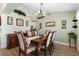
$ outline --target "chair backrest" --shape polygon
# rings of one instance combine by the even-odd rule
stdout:
[[[47,30],[46,29],[45,34],[47,34],[52,31],[49,30]]]
[[[53,42],[54,40],[54,36],[55,38],[56,31],[51,32],[53,33],[52,40]]]
[[[27,31],[29,37],[32,36],[32,31],[28,30],[30,31]]]
[[[37,36],[38,34],[39,33],[35,30],[33,30],[32,32],[31,30],[32,36]]]
[[[35,36],[38,35],[37,31],[35,31]]]
[[[46,47],[48,47],[52,38],[53,33],[51,32],[49,32],[47,38]]]
[[[23,36],[21,32],[17,33],[19,44],[19,48],[24,51],[26,50],[25,46],[25,42]]]
[[[49,32],[52,32],[50,30],[46,30],[44,34],[42,35],[47,36],[48,36]]]

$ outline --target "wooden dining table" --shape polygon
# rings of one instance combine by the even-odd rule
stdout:
[[[43,44],[44,41],[45,43],[46,37],[40,37],[38,38],[37,38],[33,40],[32,41],[38,44]]]
[[[27,37],[26,40],[27,44],[29,45],[34,43],[35,45],[36,52],[39,53],[41,51],[40,46],[44,43],[46,43],[46,36],[36,36],[32,37]],[[38,55],[37,53],[36,55]]]
[[[45,43],[46,43],[46,36],[42,36],[42,37],[34,39],[34,40],[31,41],[35,43],[36,43],[36,50],[37,54],[35,55],[39,55],[38,54],[41,50],[40,46]]]

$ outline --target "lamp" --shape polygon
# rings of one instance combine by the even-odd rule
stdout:
[[[40,9],[36,14],[37,19],[40,19],[45,17],[45,11],[42,10],[42,7],[43,3],[40,4]]]

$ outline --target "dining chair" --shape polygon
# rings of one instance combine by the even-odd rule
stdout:
[[[51,30],[47,30],[46,29],[45,34],[49,34],[47,33],[51,32]]]
[[[48,50],[50,55],[51,55],[51,47],[50,42],[52,38],[53,33],[51,32],[49,32],[47,36],[45,45],[43,45],[45,44],[41,45],[41,48],[45,49],[45,55],[46,57]]]
[[[53,33],[52,38],[50,42],[51,42],[51,50],[53,53],[54,45],[54,38],[56,34],[56,31],[51,32]]]
[[[28,46],[24,37],[22,33],[20,32],[17,33],[19,44],[19,56],[20,56],[22,52],[23,55],[27,55],[32,52],[35,51],[35,45],[32,44]]]
[[[34,31],[30,31],[32,32],[32,36],[37,36],[38,34],[39,33],[35,30],[32,30]]]

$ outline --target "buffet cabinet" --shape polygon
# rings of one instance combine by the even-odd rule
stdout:
[[[9,34],[7,34],[7,48],[9,49],[15,47],[19,45],[18,41],[17,34],[13,33]]]

